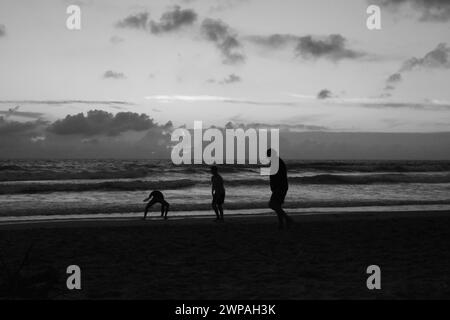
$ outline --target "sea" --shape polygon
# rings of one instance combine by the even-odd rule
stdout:
[[[161,190],[170,204],[169,217],[184,217],[209,215],[214,216],[211,206],[210,168],[205,165],[175,165],[169,160],[141,160],[67,159],[63,160],[0,160],[0,222],[70,219],[116,219],[142,216],[145,204],[142,200],[153,190]],[[450,161],[313,161],[287,160],[289,187],[285,205],[287,211],[307,214],[359,212],[450,210]],[[224,180],[226,191],[225,214],[267,214],[271,211],[267,206],[270,196],[269,177],[260,175],[260,167],[247,165],[220,165],[219,170]],[[149,215],[158,219],[160,207],[157,203]]]

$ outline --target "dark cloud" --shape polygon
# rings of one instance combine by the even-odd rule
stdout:
[[[224,79],[219,83],[223,84],[230,84],[243,81],[242,80],[242,78],[234,74],[230,74],[229,76]]]
[[[216,83],[224,85],[236,83],[242,81],[242,78],[239,76],[234,74],[230,74],[230,75],[219,81],[214,80],[216,79],[211,78],[206,81],[208,83]]]
[[[261,46],[271,49],[279,49],[284,48],[289,45],[295,45],[299,43],[300,37],[294,35],[288,34],[275,34],[271,35],[265,36],[258,35],[248,36],[245,38],[246,40]]]
[[[245,37],[246,41],[253,43],[267,49],[275,50],[293,47],[295,55],[308,59],[326,58],[335,61],[346,59],[357,59],[367,55],[367,53],[348,48],[347,41],[342,35],[337,34],[333,34],[326,36],[313,36],[311,35],[299,36],[291,34],[274,34],[266,36],[254,35]]]
[[[371,0],[367,2],[369,2],[372,4],[377,4],[383,7],[397,11],[401,10],[405,7],[409,6],[420,13],[420,21],[430,21],[445,22],[450,20],[450,1],[446,0]]]
[[[420,58],[414,57],[409,59],[404,62],[397,73],[390,75],[386,81],[386,85],[385,90],[391,90],[395,89],[394,83],[395,85],[402,81],[402,74],[413,70],[422,68],[427,69],[450,69],[450,48],[444,43],[440,43],[436,48],[426,54],[424,57]]]
[[[296,54],[308,59],[326,58],[335,61],[346,59],[354,59],[359,58],[365,55],[365,53],[347,48],[347,40],[342,36],[338,34],[334,34],[321,38],[317,38],[310,35],[301,37],[300,38],[295,50]]]
[[[230,30],[229,26],[220,20],[216,20],[208,18],[203,21],[201,26],[201,30],[205,38],[209,41],[213,42],[220,51],[224,58],[223,62],[226,64],[233,64],[240,63],[245,61],[245,56],[241,51],[242,45],[235,34]]]
[[[5,25],[1,24],[0,25],[0,37],[2,37],[6,35],[6,29]]]
[[[116,72],[111,70],[107,70],[103,75],[103,78],[108,79],[108,78],[117,79],[124,79],[126,78],[124,74],[120,72]]]
[[[322,100],[329,98],[333,97],[332,96],[332,92],[331,91],[327,89],[324,89],[320,91],[317,95],[317,99]]]
[[[175,31],[185,26],[192,25],[196,21],[197,17],[196,12],[190,9],[182,9],[178,6],[176,6],[169,11],[165,12],[161,17],[159,22],[150,21],[150,31],[155,34],[163,33],[168,32]]]
[[[0,115],[0,134],[2,137],[5,136],[14,135],[31,134],[37,130],[47,122],[45,122],[40,120],[25,122],[11,121]]]
[[[146,12],[140,12],[142,13],[138,13],[130,15],[117,23],[116,22],[116,27],[121,28],[137,29],[146,30],[149,22],[149,14]]]
[[[146,115],[129,112],[120,112],[115,115],[106,111],[98,110],[90,110],[86,116],[82,113],[74,115],[67,115],[64,119],[55,121],[47,130],[52,133],[60,135],[80,135],[85,136],[104,135],[115,136],[127,131],[142,131],[150,129],[156,126],[153,120]]]
[[[444,43],[440,43],[435,49],[429,52],[422,58],[418,58],[414,57],[404,62],[400,70],[402,72],[406,71],[410,71],[413,69],[421,67],[426,68],[437,68],[446,69],[450,68],[450,48]]]
[[[395,74],[390,75],[387,80],[388,83],[396,83],[401,81],[402,79],[402,77],[400,73],[393,73]]]

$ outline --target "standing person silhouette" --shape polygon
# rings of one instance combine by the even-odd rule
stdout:
[[[147,198],[142,201],[144,202],[149,201],[145,208],[145,211],[143,220],[145,220],[149,209],[153,204],[157,203],[161,203],[161,217],[164,217],[165,221],[167,218],[167,214],[169,210],[169,204],[164,198],[163,194],[159,191],[156,190],[151,192]]]
[[[269,149],[267,151],[267,156],[273,161],[277,156],[279,161],[278,170],[276,173],[270,175],[270,186],[272,193],[269,203],[269,207],[276,212],[278,217],[279,223],[279,229],[284,229],[284,221],[286,222],[286,226],[289,228],[294,221],[286,213],[282,208],[288,189],[287,169],[285,164],[283,160],[279,157],[275,150]]]
[[[218,172],[217,166],[212,166],[211,168],[212,178],[211,176],[212,194],[213,199],[212,202],[212,207],[215,212],[216,216],[216,221],[224,221],[223,208],[222,206],[224,202],[225,196],[225,190],[224,186],[223,179]]]

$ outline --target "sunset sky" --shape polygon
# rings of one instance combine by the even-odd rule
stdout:
[[[204,121],[204,128],[213,125],[222,127],[230,121],[236,125],[278,127],[290,133],[312,131],[312,135],[281,135],[290,143],[294,157],[349,157],[446,158],[447,136],[416,138],[409,136],[368,136],[359,133],[450,133],[450,2],[446,0],[354,0],[350,1],[244,0],[158,0],[150,1],[74,0],[30,1],[1,0],[0,5],[0,149],[3,157],[68,156],[69,149],[76,157],[92,156],[131,157],[140,151],[142,156],[167,152],[166,133],[178,126],[192,127],[195,120]],[[81,30],[70,30],[66,27],[67,7],[74,4],[81,8]],[[372,3],[381,7],[381,30],[369,30],[366,25],[368,7]],[[300,139],[304,139],[311,151],[307,154],[297,152]],[[378,138],[392,145],[372,149]],[[332,132],[350,133],[352,138],[336,134]],[[90,109],[103,111],[87,114]],[[425,150],[432,143],[434,150]],[[401,151],[399,146],[411,148]]]
[[[250,0],[120,1],[116,0],[48,1],[2,0],[0,6],[0,116],[15,121],[53,120],[92,109],[99,109],[111,112],[129,111],[147,114],[161,125],[170,120],[176,125],[192,126],[194,120],[202,120],[207,124],[223,125],[228,122],[280,124],[336,131],[401,132],[425,132],[450,131],[450,3],[446,1],[426,1],[352,0],[346,1]],[[82,28],[78,32],[66,29],[66,7],[71,4],[80,5],[82,12]],[[368,4],[380,4],[382,29],[370,31],[366,26]]]

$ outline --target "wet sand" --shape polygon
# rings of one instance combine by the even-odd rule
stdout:
[[[21,276],[26,280],[51,266],[58,279],[52,290],[41,296],[60,299],[310,299],[448,298],[450,294],[450,212],[399,212],[305,215],[294,215],[297,223],[289,230],[278,231],[276,216],[227,217],[225,223],[216,223],[210,218],[155,220],[75,221],[28,223],[0,226],[0,246],[3,258],[11,269],[20,264],[28,247],[33,244],[27,265],[22,269]],[[82,272],[82,291],[70,291],[66,289],[66,267],[73,264],[79,265]],[[381,266],[381,291],[369,291],[366,286],[366,267],[373,264]]]

